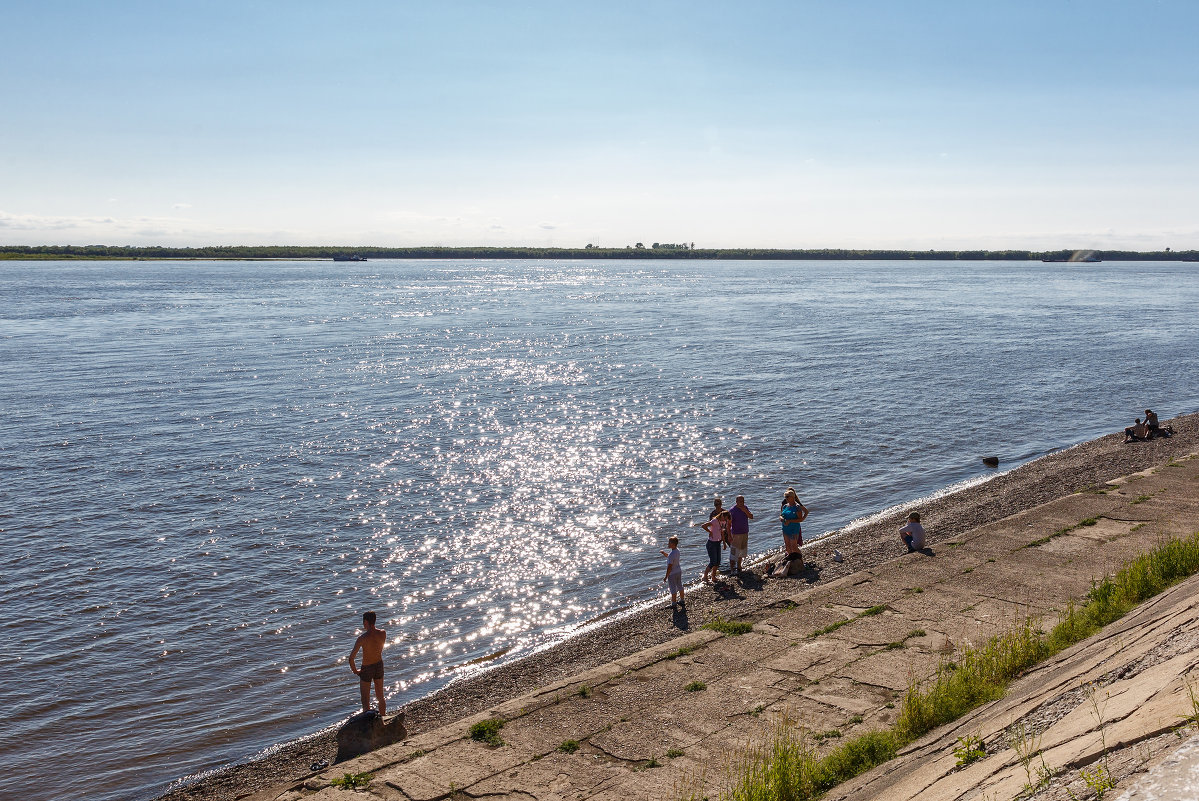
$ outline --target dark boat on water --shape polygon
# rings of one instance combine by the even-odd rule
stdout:
[[[333,255],[333,261],[338,262],[364,262],[368,260],[363,256],[355,254],[351,255]]]

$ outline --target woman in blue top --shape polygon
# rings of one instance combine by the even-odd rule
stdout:
[[[789,488],[784,496],[779,516],[782,526],[784,545],[787,561],[798,559],[803,565],[800,547],[802,543],[802,522],[808,516],[809,510],[799,500],[794,490]]]

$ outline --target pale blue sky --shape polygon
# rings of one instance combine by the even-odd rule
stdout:
[[[1199,4],[1192,2],[961,2],[492,2],[0,2],[0,244],[513,244],[573,246],[688,241],[704,246],[957,248],[1199,248]]]

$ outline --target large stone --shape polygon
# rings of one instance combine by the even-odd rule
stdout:
[[[338,746],[336,761],[340,762],[398,742],[406,738],[403,712],[389,717],[382,716],[376,711],[372,710],[352,716],[339,730],[336,737]]]

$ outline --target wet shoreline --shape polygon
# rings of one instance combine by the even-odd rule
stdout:
[[[900,509],[848,531],[832,532],[804,548],[810,568],[801,579],[769,579],[762,564],[739,579],[727,579],[719,586],[690,590],[685,614],[672,613],[668,602],[654,602],[596,625],[586,624],[581,632],[553,646],[459,679],[441,690],[406,705],[409,736],[484,710],[540,686],[669,640],[716,617],[755,621],[797,591],[797,583],[821,584],[901,556],[903,548],[894,533],[907,513]],[[1122,434],[1112,434],[1045,456],[990,480],[919,504],[933,550],[962,532],[1069,494],[1100,486],[1107,481],[1195,451],[1199,444],[1199,413],[1164,421],[1176,429],[1174,438],[1124,445]],[[304,739],[282,745],[258,759],[221,769],[159,796],[164,801],[219,801],[236,798],[305,776],[314,762],[331,761],[335,748],[332,728]],[[835,548],[845,557],[839,564],[831,558]],[[768,538],[759,533],[753,546],[761,547]]]

